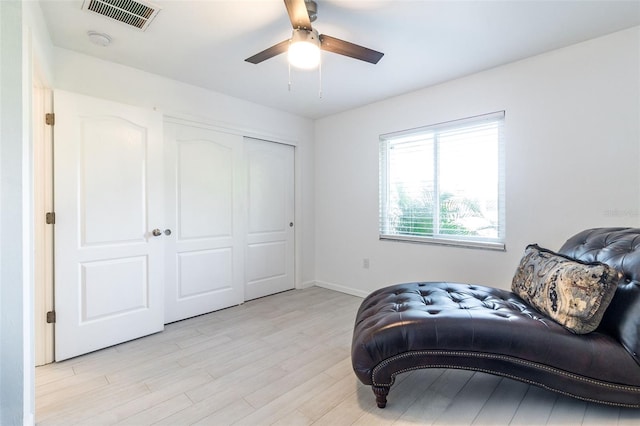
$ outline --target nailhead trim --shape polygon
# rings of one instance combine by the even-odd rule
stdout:
[[[460,351],[413,351],[396,355],[386,359],[379,363],[372,371],[372,385],[382,387],[391,387],[395,381],[396,375],[415,370],[430,368],[438,368],[461,369],[482,372],[501,376],[535,385],[561,394],[587,401],[616,406],[635,408],[640,408],[640,404],[635,404],[617,403],[584,397],[572,394],[568,392],[556,389],[535,381],[506,373],[492,370],[475,367],[465,367],[453,365],[427,364],[412,367],[393,372],[391,376],[391,382],[387,384],[378,383],[375,378],[377,372],[392,362],[398,359],[427,355],[434,356],[454,356],[491,359],[506,361],[546,371],[555,374],[601,387],[629,392],[640,393],[640,387],[612,384],[614,383],[604,382],[571,373],[541,364],[503,355]]]

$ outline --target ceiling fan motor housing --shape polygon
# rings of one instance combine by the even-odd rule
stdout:
[[[293,29],[292,36],[290,40],[291,44],[299,42],[306,42],[314,44],[320,47],[320,38],[318,32],[314,29],[310,30],[302,29]]]

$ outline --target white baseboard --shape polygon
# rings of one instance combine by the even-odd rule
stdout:
[[[300,289],[306,289],[312,287],[316,285],[316,282],[314,281],[308,281],[302,283],[298,286],[295,288]]]
[[[31,426],[35,425],[35,417],[33,413],[25,413],[23,419],[23,426]]]
[[[315,281],[313,285],[320,287],[336,291],[363,298],[364,298],[370,293],[368,292],[356,289],[342,285],[321,281]]]

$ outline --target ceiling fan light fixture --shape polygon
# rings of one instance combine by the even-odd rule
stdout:
[[[288,60],[290,65],[297,68],[310,70],[317,68],[320,62],[320,41],[319,36],[316,30],[294,29],[293,32],[288,51]]]

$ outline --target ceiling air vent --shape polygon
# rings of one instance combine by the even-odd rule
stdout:
[[[159,12],[160,8],[148,2],[143,2],[131,0],[84,0],[82,9],[91,11],[145,31],[149,25]]]

